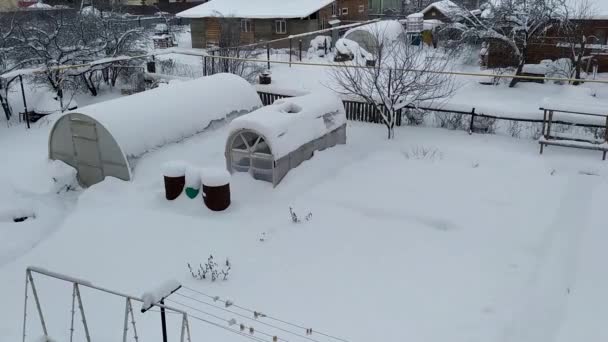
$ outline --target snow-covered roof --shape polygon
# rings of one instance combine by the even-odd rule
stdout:
[[[608,20],[608,1],[604,0],[591,0],[591,5],[593,9],[592,19],[603,20]]]
[[[27,7],[29,9],[53,9],[53,6],[46,4],[45,4],[41,1],[38,2]]]
[[[231,122],[229,127],[230,135],[244,129],[253,130],[265,137],[275,159],[279,159],[302,146],[335,130],[346,123],[346,115],[342,101],[330,91],[314,92],[307,95],[276,100],[272,105],[264,107],[236,119]]]
[[[102,14],[100,10],[97,9],[92,6],[86,6],[84,7],[83,7],[81,11],[80,10],[81,15],[88,16],[101,17]]]
[[[176,142],[205,130],[213,121],[225,119],[229,116],[247,113],[262,106],[261,101],[254,87],[242,78],[232,74],[217,74],[190,81],[176,81],[164,86],[137,94],[80,108],[70,113],[84,114],[98,121],[108,130],[121,148],[126,157],[137,157],[151,150],[172,142]]]
[[[247,18],[256,19],[281,18],[304,18],[331,4],[335,0],[212,0],[205,3],[179,13],[175,16],[186,18],[225,17]]]
[[[420,12],[425,14],[433,8],[437,10],[447,17],[450,18],[458,18],[470,16],[470,12],[467,11],[453,2],[449,0],[444,0],[432,3]]]
[[[402,24],[396,20],[384,20],[356,27],[348,30],[344,35],[344,37],[353,40],[358,41],[352,37],[355,32],[361,31],[365,31],[371,34],[375,38],[381,37],[389,42],[397,40],[405,36],[405,31]]]

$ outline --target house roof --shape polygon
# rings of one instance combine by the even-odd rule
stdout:
[[[453,2],[449,0],[444,0],[432,3],[420,12],[425,14],[432,9],[436,9],[437,10],[447,17],[450,18],[466,17],[472,15],[467,11]]]
[[[304,18],[329,5],[335,0],[293,0],[289,1],[285,0],[212,0],[177,14],[178,17],[189,18],[222,17],[228,17],[258,19],[287,18]]]

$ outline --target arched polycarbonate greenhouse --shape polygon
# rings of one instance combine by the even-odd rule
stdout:
[[[250,112],[262,106],[261,101],[254,87],[245,80],[232,74],[219,74],[190,81],[176,82],[145,92],[81,108],[76,111],[67,113],[58,119],[51,130],[49,138],[49,159],[60,160],[75,168],[81,185],[87,187],[102,181],[105,177],[110,176],[125,180],[131,180],[136,160],[146,153],[170,143],[174,143],[204,131],[212,125]]]
[[[312,157],[315,151],[323,150],[336,145],[346,143],[346,118],[345,111],[342,101],[331,93],[313,93],[308,95],[277,100],[273,105],[267,106],[233,120],[230,124],[225,154],[227,167],[230,172],[249,172],[253,178],[270,182],[276,187],[289,171]]]

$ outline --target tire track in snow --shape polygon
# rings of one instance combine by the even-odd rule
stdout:
[[[581,239],[587,226],[588,214],[592,199],[594,178],[586,176],[571,176],[563,193],[556,214],[543,235],[537,263],[520,297],[515,299],[522,305],[515,309],[513,317],[506,327],[502,337],[503,342],[549,342],[555,339],[562,321],[564,317],[569,291],[575,280],[578,254]]]

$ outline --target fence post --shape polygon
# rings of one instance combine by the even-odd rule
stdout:
[[[203,56],[203,76],[207,76],[207,56]]]
[[[324,55],[327,55],[327,39],[324,39]]]
[[[138,26],[141,27],[141,16],[138,16]]]
[[[211,74],[212,76],[215,72],[214,73],[215,65],[215,57],[214,59],[215,54],[215,50],[212,50],[211,65]]]
[[[299,41],[299,60],[301,63],[302,59],[302,53],[303,43],[301,38]]]
[[[473,132],[474,126],[474,120],[476,115],[475,112],[475,108],[473,108],[471,113],[471,117],[469,130],[469,134],[470,136]]]
[[[24,103],[25,119],[28,130],[30,127],[30,122],[29,111],[28,111],[26,99],[25,94],[22,77],[22,75],[19,75],[20,86],[22,95],[23,105]]]
[[[293,39],[289,38],[289,67],[291,67],[292,59],[292,40]]]
[[[270,70],[270,48],[269,44],[266,44],[267,60],[267,69]]]

